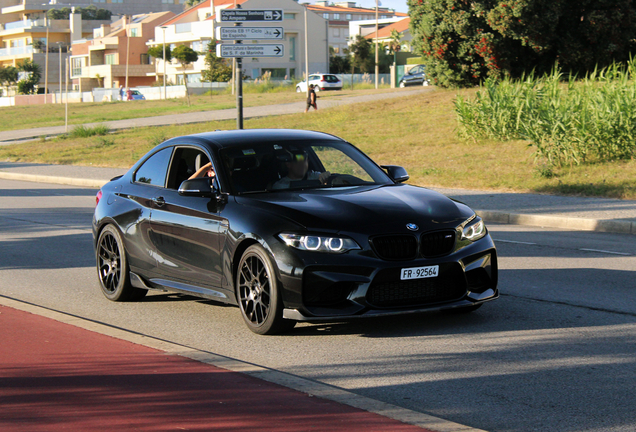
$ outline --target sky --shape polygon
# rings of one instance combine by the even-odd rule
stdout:
[[[380,6],[385,7],[391,8],[398,12],[408,13],[408,7],[405,0],[377,0],[381,3]],[[356,1],[357,6],[367,8],[375,8],[376,4],[376,0],[342,0],[345,1]],[[315,3],[315,0],[309,0],[311,4]],[[331,0],[331,2],[335,2],[339,0]],[[304,1],[301,1],[302,4]]]

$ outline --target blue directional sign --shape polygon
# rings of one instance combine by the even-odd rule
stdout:
[[[216,48],[217,57],[228,58],[236,57],[240,58],[245,57],[284,57],[284,44],[218,44]]]
[[[217,22],[282,22],[284,18],[283,9],[254,10],[239,9],[222,9],[218,15],[217,13]]]
[[[216,27],[216,36],[217,40],[284,40],[284,27]]]

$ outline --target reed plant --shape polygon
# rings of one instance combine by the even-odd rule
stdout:
[[[488,79],[471,100],[457,95],[454,104],[459,124],[459,134],[466,138],[492,138],[502,140],[520,139],[528,141],[535,150],[535,156],[554,166],[575,165],[592,161],[607,161],[633,158],[636,154],[636,60],[632,59],[625,65],[614,64],[602,70],[595,70],[581,79],[571,76],[566,77],[556,68],[549,75],[538,77],[531,74],[519,80],[504,78],[500,80]]]

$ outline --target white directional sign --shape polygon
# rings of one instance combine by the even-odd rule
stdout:
[[[282,44],[218,44],[216,48],[217,56],[222,58],[243,57],[284,57],[284,45]]]
[[[221,40],[284,40],[284,31],[283,27],[216,27],[216,39]]]
[[[218,15],[217,13],[217,22],[282,22],[284,18],[283,9],[256,10],[236,9],[222,9]]]

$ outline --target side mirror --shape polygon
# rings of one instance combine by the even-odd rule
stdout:
[[[206,197],[211,198],[216,196],[216,195],[211,186],[210,182],[211,178],[207,177],[197,178],[183,181],[180,186],[178,192],[181,196]]]
[[[395,182],[400,183],[407,181],[410,178],[407,172],[403,167],[394,165],[383,165],[382,168],[386,170],[388,174]]]

